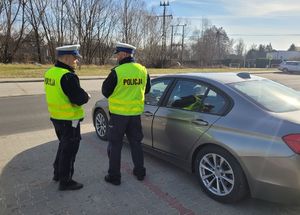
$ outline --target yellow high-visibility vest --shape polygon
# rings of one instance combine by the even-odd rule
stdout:
[[[115,114],[128,116],[139,115],[144,111],[144,100],[145,96],[144,95],[146,86],[147,78],[147,72],[145,67],[137,63],[125,63],[115,68],[116,73],[117,77],[117,84],[112,94],[108,99],[109,105],[109,111]]]
[[[187,110],[196,111],[200,111],[203,105],[201,100],[198,96],[194,96],[195,100],[195,102],[183,108],[183,109]]]
[[[80,106],[71,103],[69,99],[64,93],[61,87],[61,86],[60,82],[63,75],[69,72],[67,69],[57,67],[53,67],[46,72],[44,78],[44,86],[46,95],[46,99],[48,107],[48,110],[50,114],[50,117],[54,119],[65,120],[76,120],[84,118],[84,109]]]

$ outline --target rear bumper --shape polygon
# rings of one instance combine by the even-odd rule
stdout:
[[[299,190],[294,189],[290,187],[285,187],[268,183],[267,182],[257,181],[252,188],[251,193],[252,197],[278,203],[291,204],[295,204],[300,205],[300,195]]]
[[[291,203],[300,203],[300,155],[294,155],[290,157],[244,157],[243,161],[247,169],[246,173],[252,197],[276,202]]]

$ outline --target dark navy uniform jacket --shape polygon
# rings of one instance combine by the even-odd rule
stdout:
[[[75,104],[80,106],[86,103],[89,99],[88,94],[80,87],[79,80],[78,76],[76,75],[74,70],[69,66],[59,61],[57,61],[55,65],[57,67],[63,68],[69,70],[70,72],[63,75],[60,83],[63,91],[69,99],[72,104]]]

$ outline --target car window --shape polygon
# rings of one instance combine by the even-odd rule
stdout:
[[[256,81],[248,81],[230,84],[230,85],[243,94],[250,98],[256,103],[262,107],[270,111],[275,112],[286,112],[300,110],[300,97],[298,92],[292,89],[278,83],[274,82],[270,80],[260,80]]]
[[[207,89],[207,87],[200,84],[200,83],[189,81],[181,80],[176,83],[176,84],[167,102],[167,107],[177,108],[182,109],[194,111],[200,111],[200,107],[202,103],[202,100],[204,96]]]
[[[223,96],[215,91],[211,89],[210,88],[207,95],[204,99],[203,104],[204,102],[203,108],[203,112],[215,114],[217,114],[221,113],[224,108],[226,104],[226,100],[225,100],[224,96]]]
[[[296,66],[299,65],[299,62],[285,62],[286,65]]]
[[[170,79],[162,79],[164,80],[160,80],[152,81],[151,84],[151,89],[149,93],[145,95],[145,104],[150,105],[157,106],[161,97],[165,91],[171,81]]]
[[[190,81],[184,80],[179,80],[176,84],[170,95],[166,106],[170,108],[175,108],[180,109],[197,112],[202,112],[216,114],[220,113],[223,109],[225,105],[225,101],[224,97],[204,84],[197,82]]]

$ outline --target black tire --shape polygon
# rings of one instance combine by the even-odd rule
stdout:
[[[206,146],[206,147],[199,151],[195,160],[195,168],[202,190],[210,197],[215,200],[219,202],[226,203],[234,203],[239,201],[245,198],[249,193],[248,184],[244,173],[241,167],[237,161],[229,152],[219,146]]]
[[[106,141],[107,139],[108,121],[108,119],[105,112],[101,109],[97,109],[94,114],[94,124],[96,133],[98,137],[102,140]]]
[[[289,73],[289,71],[286,67],[285,69],[284,67],[283,72],[288,73]]]

